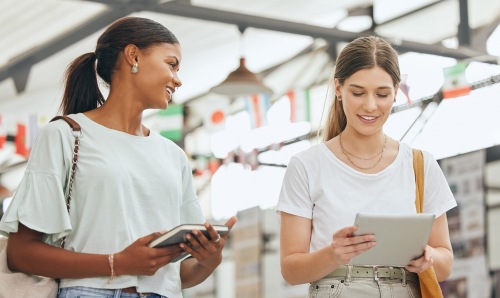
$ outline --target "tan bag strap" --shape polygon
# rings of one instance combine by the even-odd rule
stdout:
[[[422,213],[423,209],[424,199],[424,164],[423,155],[422,151],[417,149],[413,149],[413,166],[415,175],[416,189],[415,205],[416,207],[417,213]]]

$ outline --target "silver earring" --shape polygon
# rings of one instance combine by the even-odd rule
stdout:
[[[138,73],[138,62],[135,62],[131,69],[131,72],[134,74]]]

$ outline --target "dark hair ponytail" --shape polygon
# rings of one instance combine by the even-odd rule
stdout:
[[[96,108],[103,104],[105,100],[99,89],[96,72],[109,85],[111,85],[112,78],[119,56],[127,45],[131,44],[135,45],[140,49],[145,49],[160,43],[178,44],[178,41],[174,34],[162,25],[150,19],[135,17],[125,17],[114,22],[102,33],[97,42],[95,53],[88,53],[79,57],[72,62],[67,69],[65,77],[65,88],[63,98],[60,109],[64,115],[78,113],[82,113]]]
[[[65,76],[65,88],[63,98],[60,109],[64,115],[84,112],[96,108],[104,102],[103,96],[99,89],[97,79],[95,68],[96,54],[92,52],[80,56],[73,61],[67,68]]]

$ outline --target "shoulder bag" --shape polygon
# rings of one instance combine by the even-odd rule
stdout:
[[[48,298],[52,298],[56,297],[58,289],[58,283],[56,279],[27,274],[19,272],[13,272],[8,268],[7,259],[7,246],[8,238],[0,235],[0,278],[1,282],[0,289],[0,297],[33,298],[31,297]],[[72,189],[75,173],[78,156],[79,142],[82,135],[81,128],[79,124],[71,118],[64,116],[57,116],[50,121],[61,119],[67,122],[71,127],[75,138],[70,178],[68,185],[66,205],[68,213],[70,212],[70,205]],[[64,248],[65,236],[61,242],[61,248]]]
[[[422,213],[424,200],[424,164],[423,155],[422,151],[417,149],[413,149],[413,166],[415,174],[416,186],[416,197],[415,202],[417,213]],[[439,284],[433,266],[422,272],[418,273],[421,293],[421,298],[438,298],[443,297],[442,291]]]

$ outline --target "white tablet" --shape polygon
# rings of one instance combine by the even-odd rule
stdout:
[[[433,214],[389,214],[357,213],[354,225],[358,226],[358,230],[355,235],[375,234],[377,245],[365,252],[352,258],[349,263],[351,265],[363,265],[394,266],[403,267],[409,264],[411,260],[422,256],[429,239],[430,234],[435,217]]]

